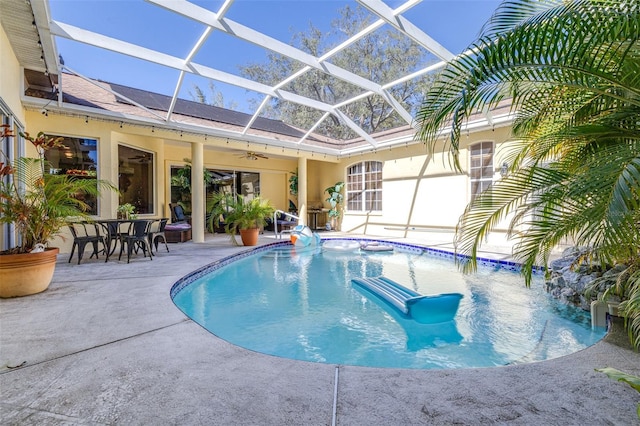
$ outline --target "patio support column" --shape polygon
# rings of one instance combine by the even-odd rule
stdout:
[[[298,208],[299,224],[307,225],[307,159],[304,157],[298,157]]]
[[[191,151],[192,163],[191,174],[192,192],[191,197],[192,207],[191,220],[193,242],[200,243],[204,242],[204,227],[205,217],[204,213],[205,207],[204,200],[205,196],[204,183],[204,175],[203,170],[204,166],[203,153],[204,149],[202,143],[195,142],[191,144]]]

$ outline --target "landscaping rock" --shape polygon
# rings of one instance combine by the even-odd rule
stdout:
[[[564,251],[562,257],[551,262],[549,266],[550,272],[550,277],[545,283],[545,290],[553,297],[580,307],[585,310],[589,310],[591,302],[613,285],[618,274],[625,269],[626,265],[617,265],[603,273],[599,262],[589,262],[585,259],[581,259],[587,252],[586,248],[570,247]],[[593,286],[594,281],[603,278],[592,292],[588,294],[588,289]]]

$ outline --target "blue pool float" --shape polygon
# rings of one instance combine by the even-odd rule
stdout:
[[[352,279],[352,283],[356,284],[382,300],[405,316],[423,324],[429,324],[445,322],[453,320],[456,314],[463,295],[459,293],[449,293],[434,295],[422,295],[399,284],[383,276],[377,277],[356,278]]]

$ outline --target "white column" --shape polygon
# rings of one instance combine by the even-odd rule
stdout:
[[[197,243],[204,242],[205,223],[204,225],[205,217],[204,211],[205,209],[205,199],[204,178],[203,169],[204,165],[203,158],[203,143],[191,143],[191,150],[192,163],[191,174],[191,188],[192,192],[191,196],[192,210],[191,216],[192,236],[193,241]]]
[[[298,160],[298,206],[299,224],[307,224],[307,202],[308,204],[307,195],[307,159],[301,156]]]

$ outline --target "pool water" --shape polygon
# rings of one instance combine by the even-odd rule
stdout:
[[[188,316],[215,335],[243,348],[281,357],[332,364],[418,369],[484,367],[536,361],[567,355],[594,344],[606,334],[604,329],[592,330],[589,313],[552,299],[542,288],[542,278],[535,278],[531,288],[526,288],[522,277],[517,272],[483,266],[474,274],[462,274],[451,259],[439,257],[426,250],[396,245],[394,252],[331,252],[318,247],[300,249],[291,245],[280,245],[227,263],[173,292],[174,303]],[[436,324],[422,324],[403,318],[385,303],[352,285],[351,278],[385,276],[424,295],[457,292],[464,295],[454,321]]]

